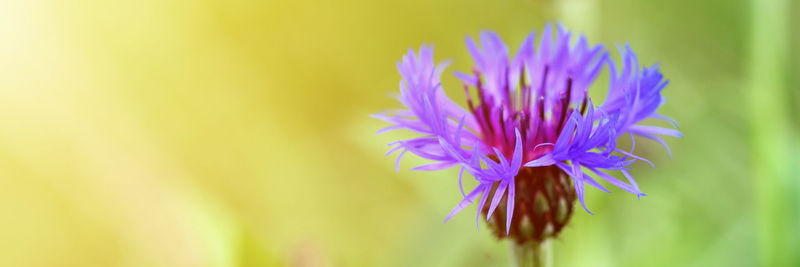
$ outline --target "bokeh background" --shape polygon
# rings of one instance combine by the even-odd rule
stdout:
[[[647,196],[637,201],[635,196],[613,189],[611,194],[589,189],[588,204],[596,215],[577,212],[568,228],[554,244],[556,266],[800,266],[800,160],[799,123],[800,2],[792,0],[635,1],[619,0],[303,1],[172,1],[13,0],[0,2],[0,266],[507,266],[507,245],[474,228],[474,209],[467,209],[445,225],[441,221],[460,198],[456,170],[428,173],[407,170],[424,162],[409,155],[396,174],[393,157],[383,157],[387,143],[407,133],[374,134],[385,124],[367,115],[399,105],[389,96],[398,91],[395,64],[409,47],[434,43],[437,60],[453,59],[443,84],[457,102],[462,89],[450,72],[472,68],[462,39],[487,28],[497,31],[515,50],[526,34],[556,20],[613,50],[614,44],[630,43],[644,65],[659,62],[670,84],[663,93],[669,100],[660,112],[676,119],[685,138],[667,140],[674,152],[671,160],[656,142],[639,142],[642,153],[658,164],[655,170],[637,162],[633,171]]]

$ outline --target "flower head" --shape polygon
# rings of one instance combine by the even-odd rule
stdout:
[[[629,165],[637,160],[648,161],[634,154],[633,146],[628,150],[618,148],[616,140],[628,134],[633,141],[633,135],[655,140],[666,146],[660,135],[681,137],[677,130],[639,124],[643,119],[652,118],[675,122],[654,112],[664,103],[660,93],[667,83],[656,67],[640,67],[637,58],[628,46],[621,50],[623,64],[619,70],[602,45],[590,46],[582,35],[573,43],[572,34],[559,25],[555,33],[547,24],[536,46],[533,32],[527,37],[514,57],[510,57],[506,46],[494,32],[480,33],[480,46],[470,38],[465,41],[475,64],[472,72],[454,74],[463,82],[467,97],[467,109],[463,108],[449,99],[440,85],[440,77],[447,64],[434,64],[432,47],[422,46],[417,53],[411,49],[397,65],[402,77],[398,99],[408,109],[373,115],[392,124],[383,130],[407,129],[422,134],[416,138],[389,143],[392,147],[387,155],[400,150],[396,165],[407,151],[433,162],[413,168],[417,170],[439,170],[456,166],[460,168],[459,186],[466,170],[479,184],[467,193],[461,188],[463,198],[447,217],[445,222],[477,199],[478,216],[485,214],[490,226],[500,237],[511,236],[519,243],[556,236],[569,220],[575,199],[589,212],[584,200],[585,184],[607,192],[606,188],[587,174],[592,173],[609,183],[638,196],[644,195],[628,171]],[[605,65],[611,76],[606,100],[596,108],[586,92]],[[617,179],[608,172],[619,172],[628,182]],[[476,100],[472,98],[471,91],[475,91]]]

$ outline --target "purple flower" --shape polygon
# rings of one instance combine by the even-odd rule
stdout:
[[[575,197],[589,213],[584,201],[584,188],[586,184],[607,192],[606,188],[587,174],[592,173],[609,183],[638,196],[644,195],[627,170],[635,160],[649,161],[633,154],[633,146],[628,150],[617,148],[616,140],[626,134],[656,140],[667,148],[660,135],[680,137],[681,133],[674,129],[638,124],[649,117],[675,123],[654,111],[665,102],[659,93],[668,84],[655,66],[640,68],[637,58],[627,45],[621,52],[623,61],[620,71],[601,45],[590,46],[582,35],[573,43],[571,34],[559,24],[554,37],[551,27],[547,24],[537,45],[532,32],[512,59],[503,41],[493,32],[481,32],[480,47],[469,37],[465,43],[475,63],[473,72],[454,74],[463,82],[467,97],[467,110],[449,100],[441,86],[440,77],[447,64],[434,64],[432,47],[422,46],[417,53],[411,49],[397,65],[402,77],[398,99],[408,109],[372,115],[393,125],[379,131],[406,129],[420,133],[420,137],[393,142],[387,155],[400,150],[396,165],[407,151],[433,162],[413,170],[437,170],[459,166],[459,184],[464,197],[448,215],[445,221],[478,199],[478,216],[485,214],[489,224],[500,237],[512,235],[519,243],[556,236],[570,218]],[[606,64],[611,76],[607,97],[602,105],[595,107],[586,91]],[[461,185],[465,170],[478,181],[478,186],[466,193]],[[617,179],[608,172],[619,172],[628,182]],[[470,90],[474,90],[477,99],[472,98]]]

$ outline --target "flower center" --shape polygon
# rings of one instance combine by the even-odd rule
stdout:
[[[513,152],[514,145],[514,128],[519,129],[522,137],[523,145],[523,162],[531,161],[550,151],[551,147],[543,146],[536,148],[537,144],[548,143],[555,143],[568,117],[580,106],[580,113],[585,114],[587,106],[587,95],[584,89],[581,102],[573,101],[573,79],[569,76],[556,77],[549,75],[550,69],[546,65],[541,73],[540,82],[534,86],[526,78],[525,68],[521,69],[518,85],[512,90],[509,83],[505,83],[503,92],[488,92],[481,78],[481,72],[475,71],[477,98],[477,103],[473,102],[468,91],[470,86],[465,85],[468,106],[479,125],[482,138],[485,144],[498,148],[509,158]],[[494,98],[506,99],[506,101],[498,101]],[[509,74],[505,73],[507,80]]]

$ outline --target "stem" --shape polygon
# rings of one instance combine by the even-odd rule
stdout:
[[[510,255],[511,261],[511,266],[518,267],[548,267],[553,266],[553,260],[551,243],[550,239],[547,239],[541,243],[532,241],[522,244],[517,244],[516,242],[509,240]]]

